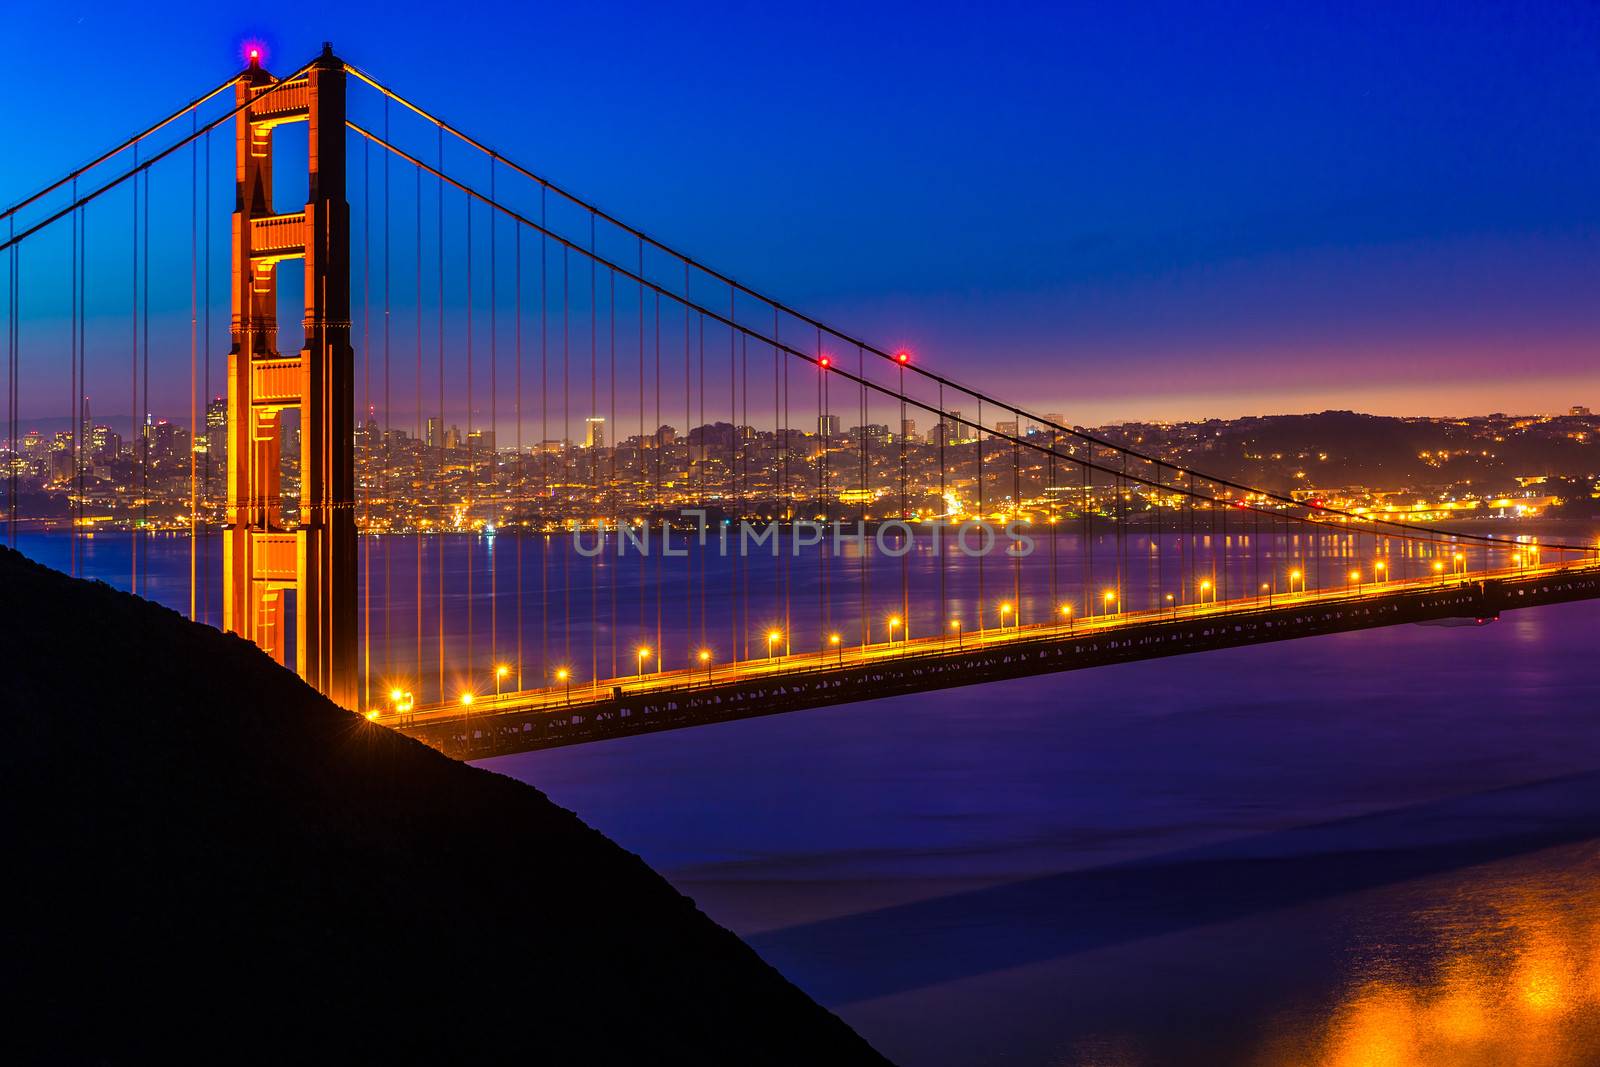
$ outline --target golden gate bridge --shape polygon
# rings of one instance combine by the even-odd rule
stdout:
[[[475,757],[1153,657],[1407,622],[1494,618],[1500,611],[1600,595],[1600,547],[1456,530],[1364,514],[1202,472],[956,381],[905,350],[881,347],[772,298],[673,248],[503,155],[327,49],[305,66],[275,78],[253,53],[244,71],[4,211],[6,542],[151,597],[252,640],[336,702],[453,754]],[[114,396],[127,437],[91,418],[89,396]],[[279,319],[299,305],[304,336],[296,352],[279,349]],[[127,549],[110,574],[99,559],[108,542]],[[231,142],[233,177],[213,158]]]

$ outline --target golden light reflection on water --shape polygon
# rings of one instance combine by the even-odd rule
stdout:
[[[1273,1042],[1263,1062],[1274,1067],[1578,1067],[1600,1063],[1600,882],[1587,876],[1564,886],[1507,883],[1474,887],[1466,896],[1413,916],[1415,936],[1404,943],[1369,948],[1351,969],[1356,976],[1323,1020],[1291,1026]]]

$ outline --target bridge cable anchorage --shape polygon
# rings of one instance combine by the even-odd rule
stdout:
[[[1396,539],[1416,541],[1438,536],[1479,542],[1489,547],[1504,547],[1507,542],[1489,535],[1456,532],[1390,520],[1374,519],[1323,506],[1311,505],[1227,480],[1204,475],[1053,424],[1047,424],[1060,432],[1083,439],[1092,447],[1100,447],[1154,465],[1158,463],[1200,478],[1219,489],[1215,495],[1192,489],[1184,490],[1201,500],[1274,515],[1260,505],[1219,495],[1221,488],[1235,489],[1262,500],[1271,500],[1310,513],[1296,517],[1297,521],[1316,522],[1331,516],[1359,526],[1381,526],[1406,532],[1392,534]],[[594,256],[597,263],[655,294],[657,303],[666,298],[805,363],[818,366],[818,358],[689,299],[635,271],[602,256]],[[424,168],[449,184],[538,233],[564,250],[589,257],[588,249],[452,177],[440,174],[434,167],[349,120],[348,127],[415,166]],[[943,413],[952,423],[968,428],[982,438],[1015,442],[1035,453],[1044,454],[1051,451],[1050,447],[1013,432],[985,429],[981,423],[954,412],[942,413],[928,402],[909,396],[907,402],[920,410],[936,416]],[[834,365],[828,369],[881,396],[891,398],[898,395],[893,389],[866,378],[864,367],[854,373]],[[1594,551],[1590,546],[1542,542],[1544,548],[1553,551],[1587,553]],[[1120,471],[1091,460],[1076,461],[1114,480]],[[1125,480],[1150,488],[1161,488],[1154,479],[1131,473]],[[1000,404],[1001,411],[1015,411],[1008,405]]]
[[[788,316],[888,362],[906,364],[899,354],[872,344],[767,295],[662,242],[480,142],[457,127],[405,97],[366,72],[347,63],[349,73],[438,128],[575,205],[713,279],[770,306]],[[935,383],[945,385],[1014,415],[1080,440],[1089,445],[1110,449],[1146,463],[1165,463],[1179,471],[1188,469],[1072,426],[1055,423],[1032,412],[1001,401],[987,393],[912,363],[911,372]],[[1221,478],[1206,477],[1212,484],[1295,507],[1307,506],[1291,497]],[[1391,520],[1369,519],[1338,509],[1318,507],[1319,513],[1392,528],[1435,529]],[[1497,539],[1489,535],[1435,530],[1440,536],[1495,544]],[[1589,551],[1586,546],[1564,545],[1570,551]]]

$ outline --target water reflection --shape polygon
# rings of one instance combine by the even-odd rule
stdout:
[[[1353,957],[1350,985],[1322,1020],[1291,1027],[1262,1063],[1284,1067],[1498,1067],[1573,1067],[1600,1062],[1600,881],[1594,864],[1567,885],[1553,885],[1548,871],[1536,881],[1506,880],[1456,890],[1458,897],[1409,916],[1421,944],[1399,940],[1368,947]]]

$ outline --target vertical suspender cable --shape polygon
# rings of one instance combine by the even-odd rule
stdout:
[[[71,245],[69,344],[68,449],[69,466],[66,480],[69,497],[68,512],[69,520],[75,519],[81,498],[80,458],[81,412],[78,377],[80,353],[79,322],[79,247],[81,210],[72,212]],[[69,528],[68,546],[69,554],[69,573],[75,576],[79,574],[77,522],[73,521]],[[76,178],[71,185],[72,199],[76,201]]]
[[[384,675],[388,682],[385,688],[393,687],[395,676],[393,638],[395,615],[391,578],[396,510],[391,477],[392,407],[391,378],[391,305],[390,296],[392,265],[392,197],[391,174],[392,153],[384,152],[383,257],[383,392],[384,408],[380,502],[384,523],[382,620],[384,636]],[[389,99],[384,97],[384,139],[389,140]]]
[[[367,417],[359,422],[362,446],[358,467],[365,475],[370,469],[372,444],[368,430],[372,414],[370,320],[371,296],[371,193],[370,169],[371,141],[363,140],[363,200],[362,223],[363,249],[362,274],[362,332],[363,408]],[[370,478],[362,475],[360,479],[363,505],[363,520],[360,540],[364,543],[361,550],[363,619],[362,624],[362,707],[371,708],[372,635],[371,616],[371,559],[373,550],[372,493]]]
[[[526,689],[524,674],[525,654],[524,646],[523,550],[528,530],[529,505],[526,489],[527,470],[523,438],[522,310],[523,302],[522,256],[522,227],[515,227],[514,282],[515,291],[514,310],[515,395],[514,403],[517,501],[515,615],[517,689]]]
[[[465,341],[466,363],[465,388],[466,454],[466,489],[464,507],[466,529],[466,656],[463,666],[469,678],[476,678],[475,616],[476,612],[475,586],[476,544],[477,540],[474,511],[476,491],[476,458],[474,444],[473,405],[474,401],[473,382],[474,331],[473,300],[473,198],[469,195],[464,197],[465,221]]]
[[[561,450],[561,514],[568,517],[572,500],[570,461],[571,433],[570,394],[570,251],[563,245],[562,257],[562,418],[560,430]],[[561,551],[563,586],[563,665],[570,670],[572,659],[572,617],[571,554],[563,544]]]
[[[130,183],[131,195],[130,246],[131,250],[130,269],[131,291],[130,322],[132,333],[130,343],[130,431],[143,440],[142,421],[139,416],[138,386],[139,346],[138,316],[139,270],[139,189],[141,174],[136,171]],[[129,540],[130,554],[130,592],[138,593],[138,540],[140,535],[136,511],[139,499],[136,494],[129,502],[128,516],[131,529]],[[134,165],[138,162],[138,143],[133,148]],[[137,445],[130,441],[130,457]],[[130,488],[136,479],[129,477]]]
[[[608,303],[609,323],[608,346],[609,378],[609,393],[607,451],[607,489],[609,500],[608,514],[611,520],[612,537],[620,537],[620,504],[617,486],[617,459],[619,443],[615,438],[619,431],[617,415],[617,375],[616,352],[617,326],[616,301],[616,271],[611,269],[608,273],[609,291]],[[618,569],[609,563],[607,569],[609,576],[611,657],[609,677],[618,676]]]
[[[198,209],[198,144],[191,145],[191,276],[190,371],[189,390],[190,412],[189,487],[189,618],[193,621],[197,616],[198,554],[198,462],[196,447],[198,439],[197,401],[199,344],[198,248],[199,228],[196,213]],[[191,123],[197,128],[197,114]]]
[[[445,581],[445,529],[448,512],[447,489],[445,478],[446,455],[445,424],[445,336],[446,331],[445,274],[445,190],[443,148],[443,126],[438,129],[438,169],[441,177],[438,183],[436,268],[438,309],[437,366],[438,407],[436,472],[437,482],[438,520],[435,525],[438,549],[436,555],[437,672],[440,701],[446,700]]]
[[[145,533],[141,535],[141,540],[146,540],[146,557],[144,561],[148,581],[148,556],[147,539],[150,526],[149,449],[151,428],[149,349],[150,242],[149,218],[151,174],[147,171],[145,175],[145,193],[142,206],[142,250],[141,270],[143,281],[141,293],[141,343],[142,351],[141,412],[144,417],[141,436],[141,472],[142,526]]]
[[[428,446],[423,401],[423,283],[422,168],[413,168],[415,175],[415,344],[414,407],[418,457],[425,457]],[[414,662],[417,682],[420,689],[423,667],[423,622],[424,538],[419,526],[414,523],[412,533],[415,551],[415,585],[414,596],[415,642]],[[417,495],[426,490],[419,485]]]
[[[498,297],[497,276],[497,245],[498,213],[492,210],[489,214],[489,305],[490,413],[487,434],[484,439],[489,467],[490,522],[495,530],[499,529],[501,516],[499,488],[497,359],[498,341],[497,314]],[[501,667],[498,639],[498,605],[497,554],[492,540],[487,543],[490,568],[489,596],[491,613],[491,667],[498,680]],[[491,200],[495,195],[496,159],[490,156],[490,178]]]

